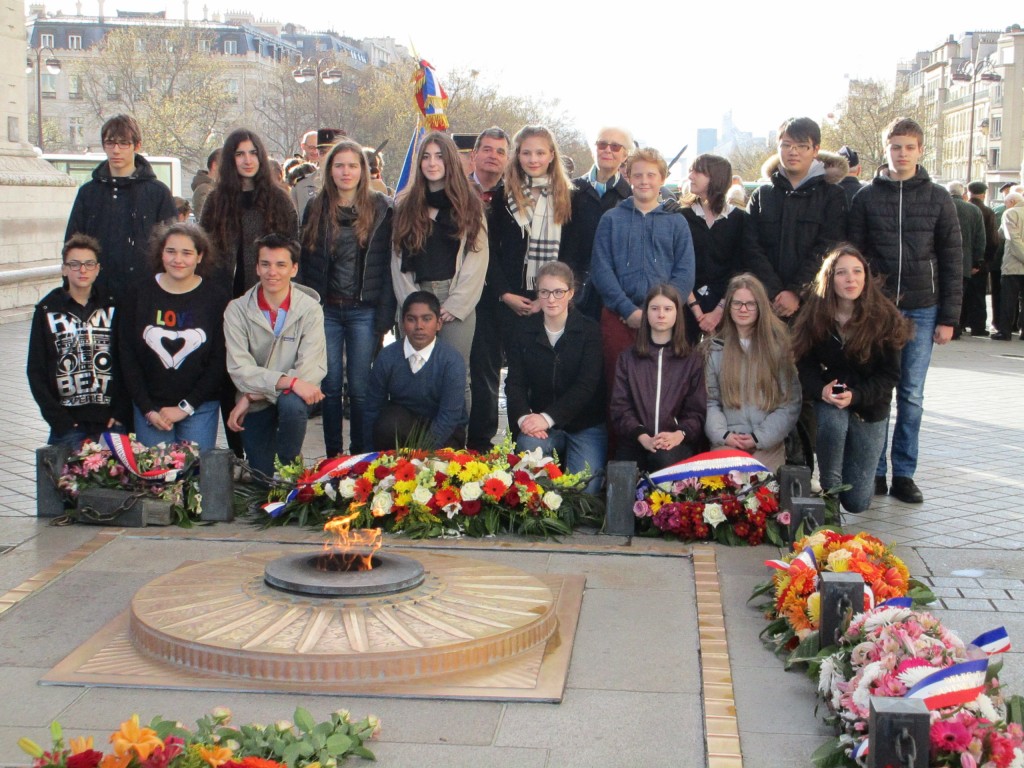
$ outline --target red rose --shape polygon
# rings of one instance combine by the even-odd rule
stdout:
[[[297,490],[296,501],[300,503],[310,503],[315,499],[316,495],[313,486],[308,485],[304,485]]]
[[[461,510],[464,515],[469,517],[476,516],[481,510],[482,506],[480,500],[473,500],[471,501],[463,501]]]
[[[68,757],[66,763],[67,768],[96,768],[99,764],[103,757],[103,753],[99,751],[90,749]]]
[[[353,466],[350,471],[351,474],[357,476],[361,475],[366,472],[369,467],[369,462],[364,461],[360,461]]]
[[[378,465],[374,470],[374,476],[377,480],[381,480],[389,476],[390,472],[389,468],[383,465]]]
[[[505,505],[510,507],[514,507],[520,505],[520,497],[518,491],[514,486],[507,491],[502,500]]]
[[[513,473],[514,482],[526,485],[532,481],[532,479],[528,472],[522,470],[518,470]]]
[[[508,454],[506,458],[510,469],[515,467],[520,461],[520,457],[514,454]]]

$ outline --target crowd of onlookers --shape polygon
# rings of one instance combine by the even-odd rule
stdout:
[[[395,196],[381,177],[383,157],[334,130],[311,131],[301,138],[301,155],[278,165],[254,132],[233,131],[193,181],[193,201],[174,200],[140,153],[143,139],[133,118],[119,114],[101,128],[106,161],[77,194],[63,251],[63,284],[38,303],[27,364],[31,388],[51,429],[50,442],[75,443],[108,429],[132,430],[143,444],[185,439],[212,448],[222,419],[230,446],[261,477],[300,454],[310,409],[322,407],[325,448],[329,456],[409,445],[489,448],[498,429],[501,368],[509,423],[519,448],[556,451],[570,472],[590,466],[596,491],[608,457],[633,460],[650,472],[714,447],[745,451],[774,470],[786,462],[817,462],[822,488],[850,485],[840,498],[848,511],[862,511],[877,492],[918,503],[924,498],[914,481],[926,375],[933,343],[945,344],[965,329],[987,336],[985,289],[991,278],[998,339],[1014,330],[1024,274],[1024,199],[1017,190],[1004,195],[1005,213],[984,206],[985,185],[939,187],[921,166],[924,133],[912,119],[895,120],[880,138],[888,162],[865,184],[856,151],[822,152],[820,129],[809,117],[782,123],[776,152],[764,166],[764,181],[749,195],[725,158],[703,153],[692,162],[681,197],[665,195],[668,165],[655,149],[637,147],[628,129],[606,126],[595,139],[593,167],[573,179],[550,129],[526,125],[512,137],[495,126],[472,138],[467,151],[443,131],[424,134],[410,163],[408,185]],[[893,391],[897,393],[891,447],[888,428]],[[397,329],[397,341],[382,347],[386,334]],[[347,406],[349,443],[342,444]]]

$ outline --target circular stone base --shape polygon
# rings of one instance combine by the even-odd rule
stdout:
[[[320,570],[316,569],[316,562],[325,556],[323,552],[313,553],[302,553],[280,557],[268,563],[264,571],[264,580],[271,587],[298,594],[318,596],[346,597],[380,595],[405,591],[421,584],[425,579],[424,568],[420,562],[412,558],[390,553],[377,552],[372,558],[373,570],[345,572]]]
[[[130,612],[130,636],[135,649],[148,656],[195,671],[217,675],[286,682],[345,680],[412,680],[467,671],[514,657],[546,642],[557,628],[555,599],[549,587],[534,576],[509,567],[448,554],[418,553],[412,558],[426,570],[421,584],[405,591],[386,595],[338,598],[297,595],[275,589],[264,583],[264,568],[282,552],[268,552],[214,560],[187,566],[153,580],[134,595]]]

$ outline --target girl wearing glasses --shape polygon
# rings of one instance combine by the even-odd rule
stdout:
[[[574,274],[565,263],[554,261],[541,266],[537,273],[537,301],[541,311],[519,322],[508,349],[508,374],[505,386],[508,406],[508,419],[519,450],[539,448],[547,455],[556,450],[570,473],[580,472],[588,465],[594,476],[586,490],[593,493],[599,490],[607,452],[607,432],[605,424],[605,385],[602,364],[600,327],[596,322],[572,307]]]
[[[467,407],[469,403],[469,360],[476,320],[475,309],[482,293],[489,260],[487,235],[482,201],[466,180],[455,144],[447,134],[432,131],[422,139],[418,162],[411,186],[396,205],[394,221],[394,252],[391,261],[391,273],[398,306],[413,292],[421,290],[433,293],[440,300],[442,327],[439,337],[459,351],[467,370]]]
[[[703,444],[703,431],[706,409],[706,397],[702,357],[692,351],[686,339],[683,298],[678,289],[671,284],[658,284],[648,292],[634,345],[622,352],[618,359],[610,406],[610,415],[618,436],[616,453],[619,460],[635,460],[642,471],[656,471],[694,455]]]
[[[713,448],[728,448],[746,451],[775,472],[785,461],[785,439],[796,423],[801,405],[800,384],[792,358],[787,328],[772,310],[763,284],[751,274],[740,274],[730,281],[724,297],[726,309],[720,330],[708,347],[706,370],[707,388],[707,416],[705,431]]]
[[[911,336],[910,325],[891,301],[883,295],[861,253],[850,244],[841,245],[828,254],[805,296],[805,302],[794,327],[794,347],[805,397],[814,402],[817,425],[816,447],[821,485],[826,491],[844,483],[853,487],[839,496],[846,511],[858,513],[868,508],[875,489],[875,471],[886,440],[888,419],[893,391],[901,376],[901,350]]]

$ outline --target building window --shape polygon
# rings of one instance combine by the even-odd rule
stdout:
[[[70,75],[68,79],[68,98],[72,100],[79,100],[82,98],[81,87],[81,75]]]
[[[85,144],[84,137],[84,118],[80,117],[71,117],[68,122],[69,136],[69,142],[72,147],[80,147]]]
[[[49,74],[43,74],[41,77],[41,88],[42,98],[47,99],[56,99],[56,84],[57,76]]]
[[[68,49],[73,50],[82,50],[82,39],[81,35],[68,35]]]
[[[225,39],[224,42],[224,55],[237,55],[237,40],[231,39]]]
[[[989,166],[993,168],[998,168],[1000,163],[1000,148],[991,148],[990,151]]]
[[[228,95],[228,99],[230,103],[238,103],[239,99],[239,83],[238,79],[232,78],[226,81],[226,91]]]
[[[1000,115],[999,117],[992,117],[990,121],[990,136],[993,138],[1001,138],[1002,119]]]
[[[40,46],[43,48],[53,48],[55,43],[55,39],[53,34],[45,33],[40,35]]]
[[[106,81],[106,87],[107,99],[110,101],[117,101],[120,97],[117,79],[113,77],[108,77]]]
[[[201,38],[198,42],[198,50],[202,53],[209,53],[211,50],[211,43],[209,39],[205,38]]]

